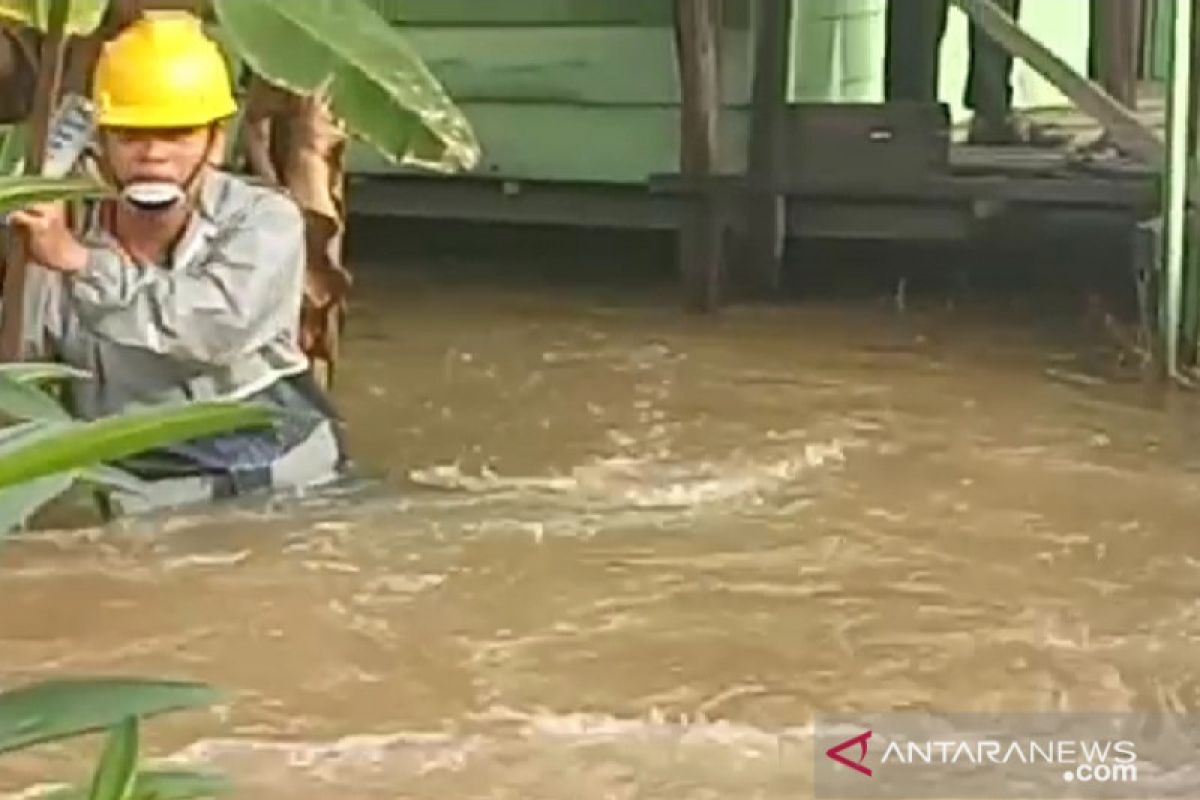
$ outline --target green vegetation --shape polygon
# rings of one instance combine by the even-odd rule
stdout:
[[[216,21],[218,38],[233,49],[232,57],[249,65],[262,78],[299,96],[321,95],[349,134],[362,138],[390,160],[446,171],[474,168],[480,149],[468,122],[397,31],[362,0],[307,0],[291,3],[274,0],[214,0],[206,5]],[[120,486],[122,474],[105,463],[170,443],[245,427],[270,425],[276,416],[269,408],[250,403],[214,402],[151,409],[89,422],[72,419],[55,397],[62,382],[91,377],[62,365],[18,363],[0,366],[0,425],[0,483],[0,538],[27,523],[32,514],[80,482],[102,487]],[[149,680],[104,678],[45,681],[0,694],[0,758],[5,753],[80,735],[103,732],[108,735],[89,784],[63,787],[48,796],[97,800],[182,800],[216,796],[226,785],[218,775],[140,769],[138,762],[141,720],[161,713],[210,704],[217,696],[206,685]],[[57,179],[17,174],[27,152],[27,125],[10,128],[0,146],[0,214],[40,201],[84,199],[101,195],[108,189],[85,176]],[[110,0],[0,0],[0,20],[39,29],[61,48],[64,34],[80,37],[94,36],[110,7]],[[11,324],[19,321],[21,303],[6,298]]]
[[[122,678],[44,680],[0,694],[0,759],[5,754],[92,733],[107,732],[105,743],[88,785],[61,785],[40,796],[57,800],[187,800],[216,797],[228,788],[223,777],[210,773],[175,770],[140,769],[139,761],[141,720],[165,713],[208,706],[219,699],[218,693],[205,684]]]

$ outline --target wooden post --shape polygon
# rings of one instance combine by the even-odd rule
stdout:
[[[1144,0],[1091,0],[1089,20],[1089,56],[1094,63],[1097,82],[1114,99],[1131,109],[1137,109],[1138,64],[1137,57],[1141,38]]]
[[[1200,210],[1196,207],[1200,201],[1200,47],[1195,43],[1200,42],[1200,0],[1192,0],[1192,20],[1190,78],[1186,142],[1187,163],[1185,195],[1187,199],[1184,224],[1184,280],[1182,350],[1181,359],[1185,365],[1194,369],[1200,364]]]
[[[1171,66],[1167,112],[1167,155],[1163,205],[1164,223],[1162,252],[1165,298],[1165,328],[1163,332],[1167,375],[1173,378],[1179,377],[1181,340],[1181,325],[1184,307],[1185,250],[1187,221],[1187,193],[1190,174],[1189,132],[1192,71],[1193,0],[1182,0],[1175,4]]]
[[[47,30],[42,42],[38,76],[30,124],[31,128],[26,159],[26,174],[39,175],[42,171],[51,116],[56,105],[62,81],[66,21],[70,3],[66,0],[54,0],[50,5]],[[22,360],[24,356],[23,328],[29,255],[25,236],[12,231],[7,254],[3,283],[3,313],[0,317],[0,361],[9,362]]]
[[[720,302],[722,270],[723,226],[720,203],[709,182],[719,169],[719,139],[721,99],[719,45],[721,30],[720,0],[675,0],[675,32],[681,84],[681,172],[692,189],[703,187],[702,191],[687,194],[687,210],[679,234],[679,253],[686,307],[694,311],[712,311]]]
[[[752,113],[748,159],[749,197],[745,209],[745,277],[750,286],[765,293],[777,291],[781,283],[786,229],[786,205],[784,196],[768,187],[776,180],[783,164],[784,132],[794,6],[792,0],[758,0],[755,26],[755,58]]]
[[[1188,136],[1193,157],[1195,169],[1200,173],[1200,47],[1195,43],[1200,42],[1200,0],[1193,0],[1192,22],[1193,30],[1192,36],[1193,46],[1191,54],[1191,67],[1190,98],[1189,103],[1192,111],[1192,115],[1189,123],[1189,132]],[[1200,183],[1200,174],[1196,174],[1196,178]],[[1200,185],[1194,188],[1200,189]]]

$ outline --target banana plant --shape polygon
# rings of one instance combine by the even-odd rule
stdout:
[[[62,200],[68,200],[103,197],[111,193],[107,186],[88,176],[71,176],[59,178],[53,178],[37,176],[16,176],[0,174],[0,214],[5,215],[12,211],[35,203]]]
[[[398,29],[382,17],[366,0],[0,0],[0,20],[43,30],[49,39],[66,34],[83,37],[81,47],[98,53],[97,42],[145,9],[185,7],[213,20],[215,37],[230,49],[229,55],[289,102],[270,108],[258,104],[246,115],[248,128],[259,132],[259,142],[277,154],[271,169],[262,168],[265,159],[249,159],[254,172],[291,190],[308,219],[309,262],[301,344],[330,377],[337,357],[337,337],[351,281],[342,261],[341,243],[345,225],[344,185],[346,136],[358,138],[395,164],[446,173],[471,170],[479,163],[480,147],[471,125]],[[47,71],[59,57],[43,57],[42,73]]]
[[[220,39],[234,49],[232,56],[272,83],[305,97],[327,92],[333,114],[347,126],[350,134],[362,139],[391,161],[442,171],[471,170],[478,162],[480,149],[471,125],[401,33],[364,0],[194,0],[0,0],[0,21],[67,36],[104,35],[101,24],[105,19],[127,20],[146,9],[190,7],[212,15],[219,29]],[[57,12],[60,30],[50,31]]]
[[[219,774],[184,770],[142,769],[139,760],[142,720],[168,713],[203,708],[219,700],[221,695],[209,685],[191,682],[133,678],[72,678],[43,680],[0,693],[0,756],[90,734],[106,733],[101,754],[86,785],[60,785],[33,795],[43,800],[196,800],[219,797],[229,789],[229,782]]]
[[[48,31],[51,26],[53,7],[58,0],[0,0],[0,17],[43,31]],[[66,14],[64,20],[63,31],[66,35],[77,36],[87,36],[94,32],[100,24],[108,5],[107,0],[68,0],[65,5]]]
[[[0,429],[0,539],[28,522],[31,516],[80,482],[101,490],[129,488],[131,479],[107,464],[172,443],[235,430],[267,427],[277,422],[282,412],[260,403],[224,401],[197,402],[151,408],[88,421],[75,419],[67,413],[49,388],[68,380],[88,380],[92,376],[64,365],[29,363],[0,364],[0,418],[9,425]]]

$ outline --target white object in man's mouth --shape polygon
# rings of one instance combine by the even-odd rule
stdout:
[[[184,198],[184,193],[181,187],[174,183],[167,181],[143,181],[129,184],[122,190],[122,196],[129,202],[137,207],[149,210],[158,210],[168,208]]]

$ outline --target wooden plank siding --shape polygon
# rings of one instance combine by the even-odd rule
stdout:
[[[669,0],[373,0],[385,18],[398,25],[472,121],[485,152],[477,174],[513,179],[643,184],[651,174],[678,170],[680,93]],[[744,163],[751,85],[750,2],[728,1],[722,64],[723,102],[728,111],[722,158],[727,167],[739,170]],[[350,150],[350,172],[374,174],[398,171],[364,146],[356,143]]]
[[[650,175],[678,170],[679,85],[672,31],[672,0],[371,0],[389,23],[399,25],[472,120],[485,150],[479,174],[516,179],[642,184]],[[795,0],[789,100],[875,102],[882,96],[883,0]],[[722,167],[731,170],[743,169],[746,158],[753,62],[752,17],[757,4],[748,0],[725,0],[722,70],[723,110]],[[1085,63],[1088,0],[1024,4],[1021,22],[1078,69]],[[966,19],[953,10],[942,54],[941,95],[958,123],[968,118],[961,101],[967,69]],[[1014,73],[1014,103],[1021,108],[1063,104],[1061,96],[1020,63]],[[397,170],[357,143],[350,151],[351,172],[388,174]]]
[[[563,25],[571,26],[590,25],[637,25],[653,27],[670,27],[673,21],[671,0],[373,0],[373,4],[386,19],[396,24],[449,26],[460,25],[515,26],[540,27]],[[724,9],[725,27],[745,30],[749,24],[751,4],[738,0],[729,0]]]

